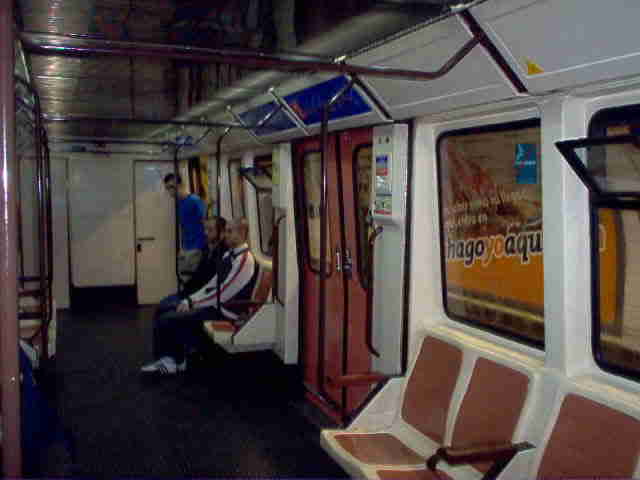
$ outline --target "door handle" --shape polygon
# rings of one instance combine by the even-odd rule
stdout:
[[[137,239],[139,242],[144,241],[154,241],[155,239],[155,237],[138,237],[138,239]]]

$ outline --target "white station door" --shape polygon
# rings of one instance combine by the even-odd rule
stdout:
[[[137,292],[139,304],[151,304],[156,303],[164,297],[177,291],[176,265],[175,214],[174,199],[165,190],[163,180],[166,174],[173,172],[173,165],[169,162],[137,161],[135,165],[135,184],[136,234]]]

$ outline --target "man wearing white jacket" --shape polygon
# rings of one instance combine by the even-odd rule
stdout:
[[[258,275],[258,266],[247,245],[248,225],[245,219],[237,219],[228,223],[225,230],[225,241],[229,249],[223,256],[215,274],[201,289],[186,297],[177,307],[175,311],[164,312],[154,320],[153,350],[155,361],[142,367],[140,372],[166,375],[173,375],[186,369],[185,347],[201,334],[203,321],[214,319],[223,319],[237,321],[248,308]]]

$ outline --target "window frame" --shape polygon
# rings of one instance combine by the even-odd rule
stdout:
[[[364,252],[368,249],[368,245],[369,235],[363,238],[359,212],[358,166],[357,159],[360,151],[367,148],[371,148],[371,173],[373,176],[373,143],[369,142],[365,142],[357,145],[353,150],[352,165],[353,173],[352,171],[353,186],[354,202],[356,217],[357,255],[357,267],[359,282],[362,288],[366,290],[374,287],[368,285],[370,277],[369,266],[364,264],[365,260]],[[369,205],[368,210],[371,211],[371,204],[373,188],[373,182],[370,182]]]
[[[268,252],[268,245],[263,245],[262,213],[261,208],[260,195],[267,193],[271,194],[272,208],[273,210],[273,203],[272,188],[266,188],[258,186],[247,174],[247,171],[253,169],[258,169],[264,172],[269,179],[272,179],[270,170],[272,163],[272,154],[256,156],[253,161],[253,167],[248,169],[242,168],[239,170],[241,177],[245,178],[254,189],[256,206],[258,231],[258,238],[260,245],[260,251],[267,257],[271,259],[273,255]],[[272,215],[272,234],[273,232],[273,221],[276,215]]]
[[[581,162],[577,163],[571,161],[565,156],[567,162],[589,191],[588,197],[589,219],[591,279],[590,283],[591,309],[591,338],[592,356],[597,366],[604,372],[623,377],[636,382],[640,380],[640,367],[636,370],[606,360],[603,345],[603,329],[601,323],[600,274],[600,260],[599,209],[607,208],[621,212],[625,210],[635,210],[640,212],[640,195],[628,195],[628,193],[610,192],[604,192],[592,181],[584,179],[586,169]],[[607,129],[611,127],[627,125],[632,128],[633,118],[638,119],[637,123],[640,127],[640,104],[635,104],[602,108],[592,115],[588,123],[587,138],[574,141],[557,142],[556,147],[566,156],[566,150],[576,145],[583,145],[606,144]],[[619,141],[624,137],[629,137],[634,135],[615,135],[608,138],[617,137]],[[618,197],[637,197],[630,201]],[[624,302],[624,298],[618,298],[617,302]]]
[[[450,137],[468,135],[534,128],[540,129],[540,143],[542,140],[541,117],[531,117],[524,119],[454,129],[441,131],[437,136],[435,144],[437,187],[439,238],[439,247],[440,255],[442,304],[446,316],[450,319],[470,327],[478,329],[536,349],[545,352],[545,338],[543,333],[542,342],[527,336],[517,334],[512,331],[467,318],[451,312],[449,308],[447,291],[446,260],[445,240],[444,217],[442,209],[442,182],[443,160],[441,153],[441,145],[444,140]],[[544,271],[544,249],[543,251],[543,273]],[[545,327],[543,311],[543,332]],[[541,210],[545,209],[543,204]]]
[[[242,157],[238,157],[229,160],[227,164],[230,198],[232,218],[246,218],[246,207],[244,187],[243,182],[244,182],[243,177],[241,172],[242,168]],[[242,210],[242,215],[236,215],[236,210],[238,206],[234,204],[234,193],[232,177],[232,169],[237,164],[238,166],[238,176],[240,179],[240,207]]]
[[[303,232],[304,238],[303,247],[304,255],[306,259],[308,269],[317,276],[321,275],[321,269],[314,267],[312,260],[311,254],[309,233],[308,214],[307,209],[308,201],[306,184],[305,179],[305,166],[308,156],[314,154],[319,154],[321,149],[310,149],[301,151],[301,164],[300,168],[301,184],[301,192],[302,208],[304,209],[303,222]],[[332,255],[330,247],[328,250],[329,261],[327,261],[327,267],[325,270],[325,278],[330,278],[333,273],[333,266],[331,261]],[[327,238],[330,243],[330,225],[327,217]],[[319,261],[319,265],[322,260],[321,258]]]

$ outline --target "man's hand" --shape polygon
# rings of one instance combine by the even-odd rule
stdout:
[[[180,313],[189,311],[190,309],[189,302],[185,299],[186,300],[182,300],[178,305],[176,311]]]

